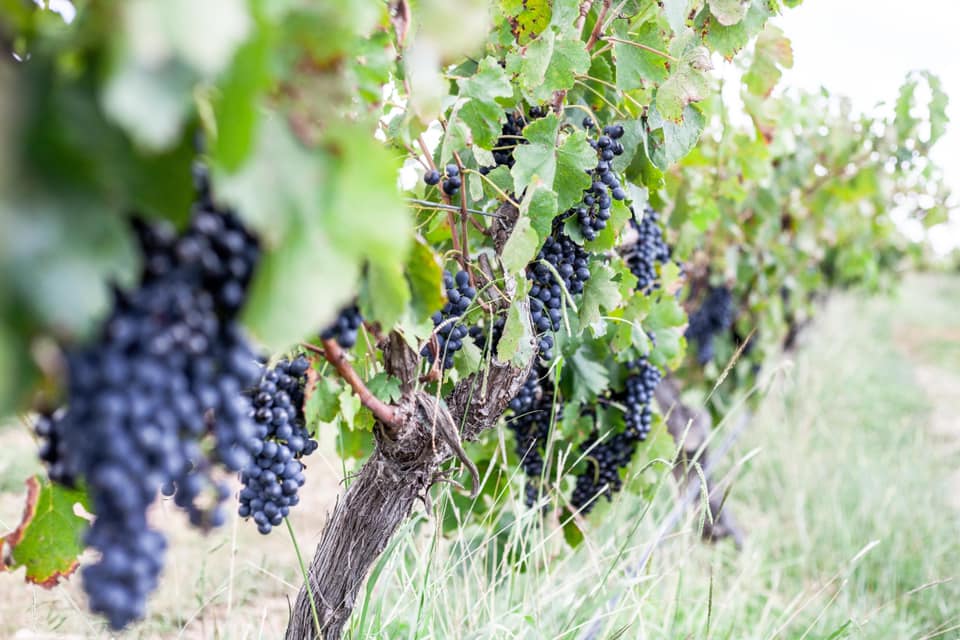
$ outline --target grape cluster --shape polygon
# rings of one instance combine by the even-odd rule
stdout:
[[[623,200],[627,196],[612,166],[613,159],[624,152],[624,147],[619,140],[624,134],[623,125],[610,125],[603,128],[603,133],[595,139],[590,139],[589,143],[597,152],[598,160],[594,169],[588,171],[592,182],[591,186],[586,190],[580,204],[566,212],[565,217],[576,215],[581,232],[586,240],[594,240],[610,219],[612,200]],[[585,117],[582,124],[589,130],[593,125],[592,119]]]
[[[506,120],[501,129],[501,136],[497,141],[493,150],[495,166],[484,166],[480,168],[480,172],[485,175],[498,166],[504,166],[511,169],[515,163],[514,156],[514,150],[518,145],[527,144],[527,140],[523,137],[523,130],[529,122],[522,114],[509,111],[506,115]],[[547,109],[539,106],[532,106],[529,111],[529,120],[539,119],[547,114]]]
[[[492,323],[492,327],[489,331],[485,326],[477,325],[469,327],[468,333],[478,348],[482,351],[485,349],[488,337],[492,337],[491,352],[495,353],[503,333],[505,325],[505,318],[501,317],[497,317]]]
[[[63,436],[61,432],[63,425],[62,421],[63,409],[53,413],[40,413],[35,421],[34,430],[40,441],[39,456],[41,460],[46,466],[50,480],[67,487],[75,487],[76,479],[68,470],[65,463],[67,456]]]
[[[244,486],[239,495],[239,515],[244,518],[252,517],[261,534],[267,534],[287,516],[291,507],[299,503],[298,491],[305,481],[301,459],[317,450],[317,442],[311,438],[306,427],[303,410],[306,373],[310,364],[301,356],[292,361],[283,359],[273,368],[265,371],[259,383],[249,394],[252,398],[257,429],[252,447],[253,459],[241,473],[240,478]]]
[[[549,433],[553,400],[552,391],[541,385],[541,380],[545,378],[546,372],[543,368],[535,366],[516,396],[508,404],[512,414],[506,421],[506,425],[514,434],[516,442],[515,451],[520,458],[522,467],[528,478],[526,490],[526,505],[531,508],[537,499],[537,488],[533,481],[538,481],[543,472],[544,462],[541,451],[545,448]]]
[[[732,323],[735,313],[732,295],[729,289],[725,286],[717,286],[709,289],[699,309],[690,315],[688,327],[684,336],[690,341],[697,342],[697,360],[702,365],[712,360],[715,354],[714,347],[714,339],[716,335],[729,329]]]
[[[454,196],[462,185],[459,168],[456,164],[447,164],[443,175],[436,169],[431,169],[426,172],[424,176],[424,181],[427,185],[432,186],[442,183],[441,187],[444,193],[448,196]]]
[[[620,470],[625,468],[631,463],[638,444],[648,437],[652,421],[652,403],[654,391],[662,378],[662,372],[645,358],[626,364],[630,372],[625,381],[624,390],[614,396],[625,408],[625,429],[621,432],[614,434],[606,441],[599,441],[599,435],[595,430],[580,446],[580,451],[587,456],[588,465],[585,471],[578,476],[570,503],[585,514],[593,508],[596,497],[603,495],[610,499],[614,493],[622,489]]]
[[[226,520],[221,503],[229,496],[228,488],[213,477],[217,466],[237,472],[251,459],[248,448],[255,433],[250,401],[240,392],[257,381],[257,359],[235,319],[259,256],[258,244],[231,212],[217,209],[210,200],[206,173],[200,168],[195,173],[200,195],[189,228],[179,236],[167,227],[138,222],[135,226],[145,261],[139,286],[130,292],[116,291],[113,308],[98,337],[86,345],[67,349],[68,383],[66,409],[41,419],[38,428],[48,442],[42,454],[50,465],[51,478],[85,481],[96,517],[85,540],[101,554],[99,560],[83,569],[83,583],[93,611],[105,615],[111,627],[118,630],[144,615],[146,596],[156,588],[165,546],[163,535],[149,527],[146,512],[161,486],[189,513],[191,523],[208,529]]]
[[[659,224],[659,214],[651,208],[647,208],[644,212],[643,218],[639,223],[632,217],[631,222],[638,233],[638,240],[629,248],[624,257],[633,275],[638,279],[637,290],[643,292],[648,292],[654,286],[657,276],[656,263],[665,264],[670,260],[671,252],[663,236],[663,231]]]
[[[559,275],[562,283],[571,296],[582,293],[584,284],[590,277],[588,253],[559,230],[555,230],[554,234],[547,238],[535,261],[527,268],[527,276],[533,283],[530,290],[530,307],[533,326],[538,335],[540,359],[551,360],[554,338],[546,332],[559,330],[562,320],[563,290],[554,273]]]
[[[640,441],[644,441],[649,433],[652,420],[652,410],[651,405],[655,390],[662,378],[662,372],[645,358],[641,358],[635,362],[627,364],[631,372],[625,381],[625,389],[619,398],[626,410],[625,415],[626,429],[624,433],[630,438]]]
[[[614,493],[622,489],[623,485],[619,470],[628,466],[635,452],[638,440],[623,432],[615,434],[605,441],[600,441],[598,432],[594,431],[580,444],[579,449],[586,457],[588,467],[577,477],[575,487],[571,497],[571,505],[585,515],[590,512],[596,503],[595,498],[603,495],[610,499]]]
[[[321,334],[321,338],[324,340],[334,339],[343,349],[350,349],[354,347],[356,343],[359,330],[364,322],[358,306],[354,304],[341,310],[336,320],[326,329]]]
[[[442,368],[447,369],[454,367],[454,354],[462,348],[463,341],[469,334],[469,329],[464,325],[456,321],[468,309],[471,302],[476,295],[476,290],[470,285],[469,274],[465,271],[460,271],[454,276],[448,271],[444,271],[443,282],[448,301],[441,310],[434,313],[432,319],[435,327],[440,326],[436,333],[438,350],[436,354],[431,343],[426,344],[421,351],[421,355],[428,357],[431,363],[435,361],[440,354],[442,360]]]

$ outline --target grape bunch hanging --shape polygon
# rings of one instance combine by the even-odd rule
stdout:
[[[714,358],[715,350],[714,340],[717,335],[729,330],[736,313],[731,292],[726,286],[710,287],[700,307],[689,316],[689,324],[685,334],[688,341],[695,342],[697,346],[697,362],[703,366]]]
[[[469,328],[459,321],[476,295],[476,291],[470,284],[469,274],[465,271],[459,271],[455,276],[448,271],[444,271],[443,282],[447,302],[441,310],[434,313],[432,319],[434,326],[440,328],[435,331],[436,345],[429,341],[421,351],[421,355],[427,357],[432,364],[439,358],[443,369],[451,369],[454,365],[454,354],[463,347],[463,341],[469,334]]]
[[[289,514],[289,509],[299,503],[298,491],[305,481],[301,459],[315,451],[318,445],[307,430],[303,411],[306,374],[310,363],[301,356],[292,361],[284,359],[265,371],[258,385],[248,393],[252,398],[257,431],[251,445],[253,458],[239,476],[244,486],[239,495],[239,515],[244,518],[252,517],[261,534],[267,534]]]
[[[85,482],[96,517],[87,534],[85,542],[101,554],[98,560],[81,571],[92,610],[105,616],[114,630],[144,616],[146,598],[157,586],[166,544],[163,535],[149,526],[146,512],[161,488],[188,512],[192,525],[208,528],[224,523],[228,487],[217,479],[217,471],[238,472],[251,460],[250,444],[256,433],[251,403],[241,392],[256,383],[259,369],[254,353],[236,320],[260,254],[258,243],[233,213],[213,206],[204,169],[196,169],[199,198],[188,230],[178,236],[169,227],[136,223],[145,266],[138,286],[130,291],[116,291],[113,308],[97,337],[87,344],[66,349],[68,379],[65,409],[42,419],[37,431],[46,435],[43,454],[56,480]]]
[[[538,106],[534,106],[529,109],[529,119],[525,118],[520,112],[506,112],[506,122],[502,125],[500,138],[496,141],[492,154],[495,162],[494,166],[481,166],[479,170],[481,174],[486,175],[496,167],[503,166],[509,169],[514,166],[514,151],[518,145],[527,144],[527,140],[523,137],[523,130],[530,121],[541,118],[546,115],[548,109]]]
[[[353,304],[341,310],[336,320],[326,329],[321,334],[322,340],[335,340],[343,349],[350,349],[354,347],[357,341],[359,331],[363,324],[363,318],[357,305]]]
[[[625,429],[612,435],[603,441],[595,429],[579,447],[587,462],[585,470],[577,476],[576,484],[571,499],[572,506],[585,514],[591,511],[600,495],[612,500],[612,495],[622,489],[621,470],[629,466],[635,454],[638,444],[647,438],[652,421],[652,402],[654,390],[661,380],[661,371],[643,358],[627,365],[629,374],[625,381],[625,389],[613,397],[624,406]]]
[[[582,293],[586,281],[590,278],[589,263],[589,253],[566,235],[557,226],[551,236],[547,238],[535,261],[527,269],[527,278],[533,282],[529,293],[532,325],[538,336],[539,357],[544,360],[551,360],[553,356],[554,337],[547,332],[559,330],[561,325],[564,287],[569,295],[576,295]]]
[[[455,164],[449,164],[444,168],[444,172],[442,175],[438,169],[431,169],[426,172],[424,176],[424,182],[429,186],[435,186],[440,184],[443,193],[449,196],[454,196],[458,191],[462,185],[462,179],[460,175],[459,167]]]
[[[647,292],[656,286],[657,274],[656,264],[667,264],[671,258],[671,251],[663,236],[663,231],[659,223],[659,215],[654,209],[647,207],[639,224],[632,216],[631,223],[637,233],[638,237],[635,243],[631,245],[625,253],[624,258],[633,275],[638,279],[637,290],[643,292]]]
[[[624,134],[624,127],[620,125],[607,125],[596,139],[588,139],[589,144],[596,150],[598,159],[595,167],[588,172],[591,178],[592,185],[586,190],[580,204],[566,212],[566,217],[576,215],[580,230],[586,240],[594,240],[605,227],[611,216],[612,200],[624,200],[626,196],[625,192],[613,168],[613,161],[615,157],[623,154],[625,148],[619,140]],[[582,123],[585,129],[593,129],[593,121],[587,116]]]
[[[506,426],[513,432],[515,439],[515,452],[521,461],[521,465],[527,477],[525,496],[526,505],[531,508],[537,499],[537,485],[543,472],[544,464],[542,453],[545,449],[550,428],[553,399],[552,389],[542,384],[542,380],[546,380],[547,372],[542,366],[535,366],[522,387],[508,405],[512,415],[506,419]]]

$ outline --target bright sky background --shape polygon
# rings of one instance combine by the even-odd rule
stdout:
[[[850,97],[856,109],[863,111],[871,109],[878,101],[893,102],[906,74],[911,70],[926,69],[938,75],[950,100],[948,111],[950,119],[946,135],[937,144],[932,158],[944,169],[947,181],[954,193],[952,203],[955,207],[950,228],[936,227],[930,237],[939,252],[960,244],[960,3],[949,0],[806,0],[798,7],[787,11],[775,21],[793,41],[795,67],[784,75],[783,84],[813,90],[823,86],[832,92]]]

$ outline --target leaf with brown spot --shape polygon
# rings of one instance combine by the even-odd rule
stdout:
[[[86,520],[74,513],[74,506],[79,503],[88,509],[88,500],[85,491],[66,488],[52,483],[46,478],[39,475],[26,479],[27,495],[22,520],[15,530],[0,540],[0,556],[3,560],[0,569],[13,571],[24,566],[26,581],[48,588],[56,586],[62,578],[70,576],[78,567],[78,557],[84,548],[83,533],[87,526]]]

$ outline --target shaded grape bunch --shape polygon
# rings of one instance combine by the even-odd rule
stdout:
[[[465,271],[460,271],[454,276],[448,271],[444,271],[443,278],[443,283],[446,295],[448,301],[441,310],[434,313],[432,317],[433,325],[442,327],[436,331],[438,350],[435,354],[433,345],[428,342],[421,351],[421,355],[425,356],[433,363],[439,354],[442,360],[442,369],[449,369],[454,366],[454,354],[462,348],[464,339],[469,335],[469,328],[455,320],[463,315],[476,295],[476,290],[470,285],[469,274]]]
[[[532,106],[529,111],[529,120],[518,112],[507,112],[506,121],[501,128],[501,136],[496,142],[492,153],[494,158],[495,166],[482,166],[479,171],[485,175],[498,166],[513,167],[515,163],[514,152],[518,145],[529,143],[523,136],[523,130],[530,121],[546,116],[547,109],[539,106]]]
[[[563,286],[571,296],[582,293],[584,284],[590,277],[588,253],[559,230],[555,230],[554,234],[547,238],[535,261],[527,269],[527,277],[533,282],[529,293],[532,324],[538,335],[540,358],[544,360],[551,360],[554,338],[546,332],[559,330],[562,320]],[[561,277],[559,283],[554,272]]]
[[[334,339],[343,349],[350,349],[354,347],[357,340],[359,329],[362,327],[363,319],[358,307],[354,304],[341,310],[336,320],[326,329],[321,334],[321,338],[324,340]]]
[[[699,364],[703,365],[712,360],[715,354],[714,340],[717,334],[727,331],[731,326],[735,313],[732,295],[727,286],[710,287],[701,305],[689,318],[689,323],[685,333],[686,340],[697,343],[697,359]]]
[[[635,218],[631,218],[631,223],[638,232],[638,239],[624,255],[625,260],[633,275],[638,279],[637,290],[645,293],[655,286],[655,282],[657,278],[656,264],[667,264],[671,257],[671,251],[664,239],[658,213],[651,208],[646,208],[642,220],[638,223]]]
[[[612,200],[625,200],[626,194],[612,166],[613,161],[616,156],[622,155],[625,147],[618,141],[625,133],[622,125],[605,126],[602,133],[595,139],[589,139],[589,144],[596,150],[598,159],[595,167],[587,172],[591,178],[591,186],[584,191],[584,195],[579,205],[567,211],[564,217],[577,216],[580,230],[586,240],[594,240],[605,227],[611,216]],[[584,127],[589,129],[594,125],[588,117],[583,120]]]
[[[495,354],[505,327],[505,318],[501,317],[497,317],[493,322],[491,329],[489,330],[484,326],[476,325],[469,328],[468,333],[476,345],[481,351],[485,349],[488,338],[492,337],[491,351]]]
[[[161,487],[187,511],[193,524],[207,528],[223,523],[229,489],[213,477],[217,468],[238,472],[250,459],[249,445],[255,433],[250,402],[240,392],[256,382],[258,371],[255,355],[235,320],[259,256],[258,244],[231,212],[217,209],[211,202],[205,171],[195,171],[201,196],[188,229],[179,236],[166,226],[137,222],[135,228],[144,254],[140,285],[132,291],[115,291],[113,307],[98,336],[87,344],[66,349],[68,377],[66,409],[41,419],[38,431],[49,434],[43,454],[55,479],[84,481],[96,516],[84,540],[101,554],[98,560],[82,569],[83,584],[93,611],[104,615],[113,629],[120,629],[145,615],[146,597],[156,588],[166,544],[162,534],[148,527],[146,513]]]
[[[443,193],[449,196],[454,196],[462,185],[462,179],[460,175],[459,167],[455,164],[447,164],[443,173],[436,169],[429,169],[424,175],[423,181],[429,186],[435,186],[440,184]]]
[[[645,440],[649,433],[652,421],[652,410],[651,406],[654,392],[662,378],[662,372],[645,358],[641,358],[635,362],[628,365],[631,372],[625,381],[625,389],[619,399],[625,407],[625,436],[641,441]]]
[[[61,432],[62,426],[62,415],[63,409],[53,414],[43,413],[39,414],[34,425],[34,430],[40,441],[39,457],[46,466],[50,481],[72,488],[76,485],[76,478],[67,470],[65,462],[67,454],[63,437]]]
[[[282,360],[274,367],[265,371],[258,385],[248,393],[252,397],[257,431],[251,448],[254,457],[239,476],[244,486],[239,495],[239,515],[244,518],[252,517],[260,533],[266,535],[289,514],[289,509],[299,503],[298,491],[305,481],[301,459],[317,450],[317,442],[311,438],[306,426],[303,410],[306,375],[310,363],[301,356],[292,361]]]
[[[546,371],[543,367],[535,366],[522,387],[508,405],[511,414],[506,421],[507,427],[515,434],[515,452],[521,460],[521,465],[528,478],[525,501],[528,507],[532,507],[537,498],[537,488],[533,481],[539,482],[544,468],[542,453],[545,449],[550,427],[553,401],[553,392],[540,384],[546,375]]]
[[[599,441],[599,435],[595,430],[580,446],[580,451],[586,455],[587,467],[577,478],[575,487],[570,503],[585,514],[595,506],[595,499],[601,495],[611,499],[613,494],[621,490],[623,485],[619,471],[629,466],[635,453],[638,443],[645,440],[649,433],[652,421],[652,403],[654,392],[662,377],[662,372],[644,357],[627,365],[629,372],[624,384],[624,390],[615,396],[625,409],[625,428],[622,432],[614,434],[604,441]]]
[[[580,444],[579,449],[586,457],[586,469],[577,476],[575,487],[571,497],[571,505],[585,514],[589,513],[594,507],[599,496],[606,496],[608,500],[612,498],[612,494],[621,490],[623,485],[619,470],[628,466],[635,452],[638,440],[627,435],[626,432],[614,434],[606,440],[600,441],[598,432],[594,431]]]

